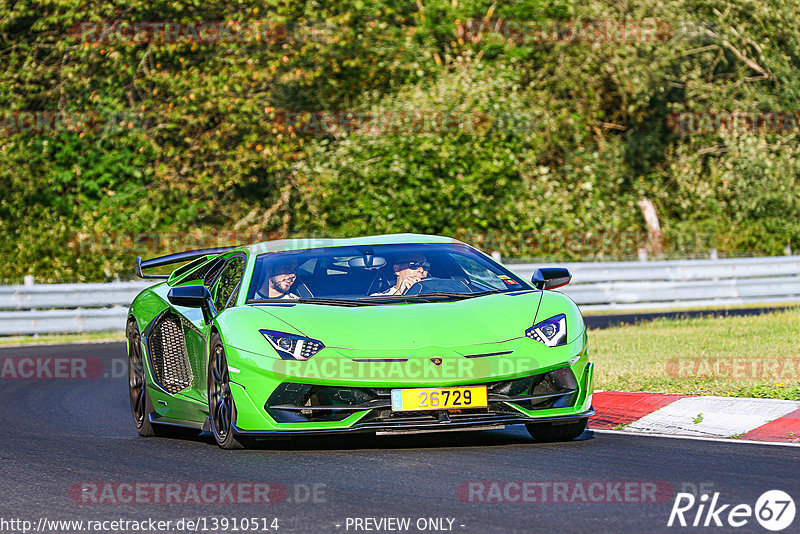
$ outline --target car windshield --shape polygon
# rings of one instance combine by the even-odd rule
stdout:
[[[400,300],[426,302],[443,299],[470,298],[492,293],[532,289],[530,285],[511,272],[469,246],[453,243],[441,244],[407,244],[331,247],[266,253],[257,256],[247,299],[248,303],[280,299],[288,304],[293,300],[301,302],[319,303],[343,301],[350,305],[383,304]]]

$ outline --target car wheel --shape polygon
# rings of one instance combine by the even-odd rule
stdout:
[[[209,415],[211,430],[219,447],[225,449],[240,449],[245,448],[245,441],[235,435],[234,424],[236,420],[236,407],[230,387],[230,379],[225,351],[218,334],[213,334],[211,341],[211,351],[209,364],[208,383]]]
[[[149,418],[151,410],[150,402],[147,393],[143,356],[142,356],[140,332],[136,321],[129,321],[126,330],[126,336],[128,340],[128,367],[129,393],[131,410],[137,432],[144,437],[156,436]]]
[[[146,376],[141,346],[141,335],[136,321],[131,320],[128,324],[126,331],[126,335],[129,342],[128,353],[128,375],[129,393],[131,410],[137,432],[144,437],[191,437],[199,435],[199,431],[195,429],[154,423],[150,422],[150,414],[155,412],[147,391]]]
[[[576,422],[557,425],[550,423],[529,423],[525,425],[531,436],[538,442],[556,442],[572,440],[582,435],[586,428],[589,419],[582,419]]]

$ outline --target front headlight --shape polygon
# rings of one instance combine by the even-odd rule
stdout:
[[[565,314],[559,314],[536,324],[525,331],[526,336],[542,343],[549,347],[555,347],[567,344],[567,337],[566,318]]]
[[[290,360],[307,360],[325,347],[321,341],[294,334],[261,329],[260,331],[270,344],[283,359]]]

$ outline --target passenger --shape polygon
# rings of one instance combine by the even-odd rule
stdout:
[[[412,286],[427,277],[430,264],[423,255],[416,255],[404,258],[393,265],[393,271],[397,277],[396,283],[385,291],[372,294],[371,296],[403,294]]]

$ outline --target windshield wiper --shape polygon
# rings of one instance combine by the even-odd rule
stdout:
[[[354,307],[360,304],[352,300],[347,299],[327,298],[300,298],[298,299],[292,299],[296,302],[306,304],[334,305]]]
[[[437,300],[441,300],[454,299],[459,300],[482,296],[500,292],[494,291],[483,291],[485,292],[467,293],[433,292],[416,295],[375,295],[367,297],[359,297],[357,301],[378,303],[381,302],[395,302],[399,301],[418,302],[433,302]]]
[[[355,307],[361,304],[353,300],[329,298],[308,298],[286,299],[274,298],[272,299],[252,299],[247,301],[247,304],[274,304],[283,305],[306,304],[331,305]]]
[[[500,293],[499,291],[489,290],[491,291],[486,291],[471,293],[462,293],[440,292],[435,292],[419,295],[425,297],[432,297],[451,298],[460,300],[483,296],[491,294]]]
[[[371,305],[389,302],[433,302],[433,300],[426,298],[428,295],[377,295],[373,296],[356,298],[360,303],[366,305]]]

